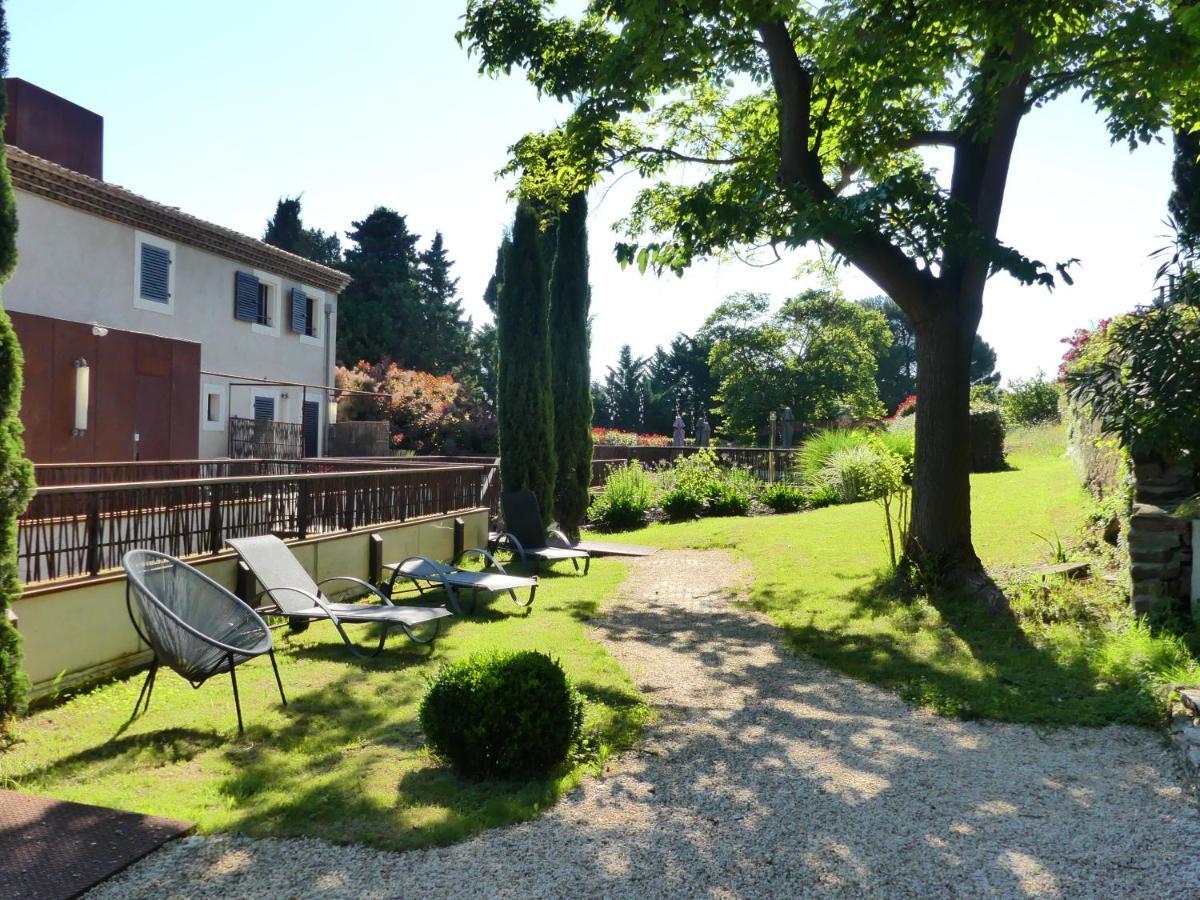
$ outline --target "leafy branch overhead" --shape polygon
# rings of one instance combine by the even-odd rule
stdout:
[[[986,147],[996,127],[1069,91],[1079,91],[1103,110],[1112,139],[1135,144],[1152,140],[1161,128],[1195,126],[1200,92],[1195,36],[1200,30],[1194,7],[1170,14],[1169,5],[1142,0],[1045,3],[935,2],[666,2],[659,0],[594,0],[579,19],[553,15],[553,4],[531,0],[470,0],[459,40],[478,58],[481,72],[496,75],[520,67],[540,93],[574,104],[574,112],[557,130],[527,136],[514,145],[507,171],[521,175],[517,193],[548,212],[564,209],[567,198],[611,172],[631,170],[650,180],[621,226],[627,239],[617,246],[618,260],[646,269],[682,271],[696,259],[735,248],[788,247],[819,241],[858,266],[892,295],[918,295],[959,258],[975,258],[1024,282],[1052,286],[1070,264],[1046,265],[995,238],[996,210],[981,209],[975,187],[989,175]],[[941,177],[951,154],[954,177]]]

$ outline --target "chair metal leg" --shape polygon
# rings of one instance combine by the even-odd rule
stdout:
[[[228,658],[230,664],[229,671],[231,679],[237,714],[239,735],[244,734],[244,728],[240,706],[240,701],[235,672],[235,663],[231,654]]]
[[[144,697],[145,705],[141,710],[143,713],[147,711],[159,663],[156,656],[152,661],[138,697],[132,714],[130,719],[136,718]]]
[[[272,665],[275,677],[283,706],[287,706],[287,702],[276,661],[276,659],[272,648],[269,652],[270,661]]]

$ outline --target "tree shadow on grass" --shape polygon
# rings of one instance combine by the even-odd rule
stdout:
[[[202,753],[227,743],[228,736],[216,732],[185,728],[169,728],[137,734],[115,737],[100,744],[58,759],[48,765],[21,774],[16,780],[22,784],[34,785],[75,779],[81,775],[93,781],[103,776],[105,771],[138,768],[155,768],[189,762]]]
[[[881,575],[850,589],[838,599],[851,605],[839,625],[826,610],[808,609],[804,592],[775,585],[755,592],[755,606],[774,614],[791,647],[849,675],[894,689],[906,699],[947,716],[966,719],[981,718],[1033,724],[1102,726],[1113,723],[1156,725],[1162,715],[1147,685],[1140,679],[1113,685],[1093,664],[1087,653],[1057,653],[1032,641],[1012,612],[989,613],[970,597],[952,593],[938,594],[928,606],[903,594],[888,575]],[[891,626],[859,628],[854,623],[862,619],[886,619]]]

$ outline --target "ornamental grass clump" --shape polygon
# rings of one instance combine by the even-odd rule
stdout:
[[[563,764],[582,735],[583,699],[568,680],[559,663],[539,651],[504,652],[487,650],[455,663],[444,664],[429,681],[429,688],[419,708],[419,719],[430,750],[461,774],[471,778],[521,779],[543,776]]]
[[[615,468],[609,473],[604,492],[593,500],[589,513],[591,521],[599,527],[610,530],[624,530],[642,527],[645,523],[645,516],[653,503],[654,491],[651,474],[644,469],[639,461],[634,460]]]
[[[798,486],[784,483],[778,483],[765,486],[759,496],[760,502],[777,513],[786,513],[795,512],[805,507],[806,503],[806,496],[804,490]]]

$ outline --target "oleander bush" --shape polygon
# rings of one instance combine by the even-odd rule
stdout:
[[[431,681],[419,708],[419,719],[431,752],[469,778],[521,779],[545,775],[563,763],[582,735],[583,701],[556,660],[539,651],[484,651],[442,666]]]
[[[998,403],[1003,412],[1006,425],[1010,427],[1057,422],[1060,418],[1060,401],[1062,394],[1061,388],[1054,382],[1047,380],[1043,372],[1033,378],[1013,381],[997,396]]]

